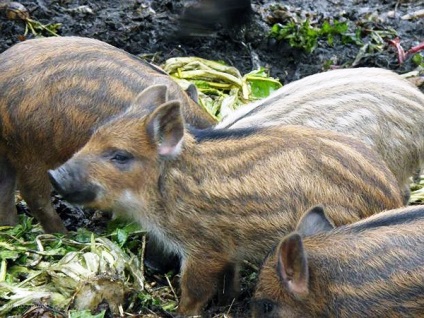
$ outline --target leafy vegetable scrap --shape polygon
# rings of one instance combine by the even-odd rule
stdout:
[[[199,104],[218,120],[224,117],[241,105],[259,99],[266,97],[274,91],[280,88],[283,85],[278,80],[269,76],[265,68],[258,69],[242,76],[236,68],[217,62],[195,57],[178,57],[169,59],[163,64],[163,69],[169,74],[186,90],[191,83],[195,85],[199,92]]]

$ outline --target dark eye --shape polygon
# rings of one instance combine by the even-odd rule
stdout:
[[[120,151],[115,151],[111,156],[110,160],[115,163],[121,164],[125,164],[132,160],[135,157],[130,153],[125,151],[119,150]]]
[[[264,299],[260,300],[256,300],[254,303],[254,306],[253,306],[255,314],[254,316],[257,317],[273,317],[272,314],[272,313],[274,310],[274,303],[271,301]],[[271,316],[267,316],[270,314],[271,314]]]
[[[263,300],[261,306],[262,304],[262,312],[265,314],[272,312],[274,308],[274,304],[272,302],[265,300]]]

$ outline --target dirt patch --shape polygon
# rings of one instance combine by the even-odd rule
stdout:
[[[197,1],[123,1],[37,0],[39,1],[20,1],[29,11],[31,17],[45,24],[54,23],[62,23],[58,33],[65,36],[76,35],[96,38],[135,54],[143,56],[153,63],[159,64],[168,58],[179,56],[197,56],[214,60],[222,60],[246,73],[260,65],[269,68],[272,75],[287,82],[321,71],[327,67],[339,67],[352,64],[359,52],[361,45],[340,43],[337,39],[331,47],[324,39],[319,40],[317,49],[310,54],[298,49],[291,48],[285,41],[279,42],[269,37],[271,24],[279,22],[284,24],[291,18],[304,15],[318,26],[325,20],[333,21],[338,20],[348,22],[350,32],[361,29],[360,36],[364,44],[373,43],[373,31],[385,31],[382,37],[384,41],[397,36],[401,39],[402,46],[407,49],[424,40],[424,19],[401,19],[407,14],[411,14],[424,8],[423,1],[399,1],[367,0],[298,1],[288,0],[276,6],[273,1],[252,1],[254,14],[250,22],[242,28],[223,28],[218,25],[208,36],[181,38],[176,36],[179,28],[179,19],[185,6]],[[369,49],[356,66],[373,66],[387,68],[400,72],[411,71],[416,65],[409,60],[400,66],[394,49],[385,44]],[[25,31],[25,24],[21,21],[10,21],[2,14],[0,20],[0,52],[17,42]]]

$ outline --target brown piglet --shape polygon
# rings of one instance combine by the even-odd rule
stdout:
[[[98,40],[78,37],[58,37],[29,40],[18,44],[0,54],[0,225],[13,225],[17,223],[14,195],[17,186],[33,214],[40,222],[46,232],[65,232],[65,227],[50,203],[51,184],[48,179],[47,170],[57,167],[71,157],[88,139],[94,129],[129,106],[139,93],[151,85],[165,85],[169,95],[182,101],[185,120],[190,124],[199,128],[209,127],[215,123],[211,116],[186,95],[184,91],[163,71],[121,50]]]
[[[48,174],[56,190],[69,202],[103,210],[109,210],[137,221],[158,241],[181,257],[181,297],[178,312],[187,315],[199,314],[204,306],[218,290],[219,299],[224,302],[237,296],[239,267],[242,260],[260,261],[281,236],[293,231],[302,211],[314,204],[325,204],[332,222],[338,225],[351,223],[383,210],[402,207],[402,195],[395,178],[378,155],[358,140],[338,133],[299,126],[290,126],[233,130],[196,130],[185,127],[180,101],[162,99],[166,94],[156,87],[156,98],[151,88],[148,96],[141,94],[130,108],[97,129],[85,146],[63,165]],[[147,116],[139,110],[148,108],[152,111]]]
[[[358,138],[371,147],[380,154],[397,179],[399,184],[404,189],[406,202],[409,198],[409,189],[410,177],[417,173],[424,164],[424,94],[416,87],[396,73],[385,69],[364,67],[353,69],[340,69],[312,75],[286,85],[265,99],[240,108],[217,125],[217,129],[228,128],[233,129],[257,126],[286,125],[301,125],[319,129],[326,129],[341,132]]]
[[[252,306],[253,317],[262,318],[298,318],[329,317],[352,318],[373,317],[377,318],[424,317],[424,206],[413,206],[383,212],[358,222],[333,229],[333,225],[322,206],[316,206],[306,212],[297,226],[296,231],[284,237],[278,245],[265,259],[260,272]]]

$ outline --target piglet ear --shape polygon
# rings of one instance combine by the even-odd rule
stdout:
[[[194,84],[190,84],[185,91],[190,98],[197,104],[199,104],[199,96],[198,91],[195,85]]]
[[[151,113],[153,111],[159,106],[167,102],[168,98],[168,90],[166,85],[152,85],[143,90],[141,93],[139,93],[130,106],[127,110],[127,112],[131,112],[136,113],[140,115]]]
[[[182,146],[184,134],[184,120],[182,115],[180,102],[176,101],[170,101],[160,106],[146,118],[146,125],[147,133],[152,143],[156,144],[158,153],[161,157],[168,159],[172,159],[179,155],[182,149]]]
[[[304,237],[313,235],[322,232],[326,232],[331,230],[335,227],[332,223],[328,218],[322,206],[318,205],[313,207],[305,213],[299,221],[296,228],[296,232],[300,233]]]
[[[294,232],[285,237],[279,244],[277,258],[277,271],[281,280],[289,291],[299,298],[307,296],[309,292],[308,284],[309,280],[309,276],[307,260],[303,248],[302,238],[298,233]]]

